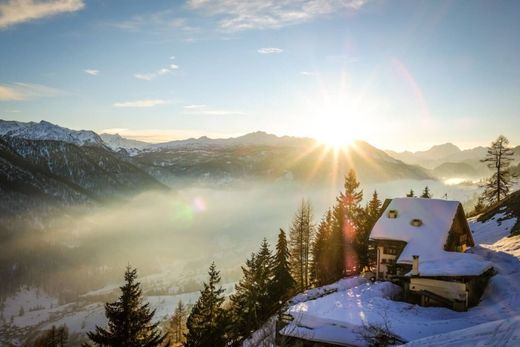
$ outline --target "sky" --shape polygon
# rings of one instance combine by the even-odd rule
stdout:
[[[380,148],[402,150],[423,149],[435,144],[451,142],[465,148],[487,144],[502,133],[514,144],[520,144],[520,1],[514,1],[286,0],[205,0],[171,1],[153,0],[0,0],[0,119],[30,121],[46,120],[72,129],[91,129],[153,142],[197,136],[226,137],[261,130],[280,135],[309,136],[326,142],[347,143],[355,139],[363,139]]]

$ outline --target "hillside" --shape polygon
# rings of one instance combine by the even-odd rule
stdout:
[[[18,212],[76,203],[92,203],[121,198],[142,191],[152,189],[165,189],[166,187],[124,157],[107,148],[100,137],[92,131],[76,131],[60,127],[46,122],[28,123],[0,121],[0,193],[2,198],[0,202],[0,217]]]
[[[509,235],[515,235],[520,234],[520,190],[519,190],[512,193],[500,202],[488,208],[481,214],[475,218],[475,223],[485,224],[496,223],[496,228],[500,228],[509,221],[510,225],[509,231]]]
[[[473,148],[462,150],[458,147],[450,143],[434,146],[427,150],[423,151],[410,152],[410,151],[399,152],[388,150],[385,152],[393,157],[411,165],[418,165],[428,169],[433,170],[436,177],[450,173],[456,173],[461,177],[481,178],[489,176],[489,171],[485,164],[479,161],[485,157],[487,150],[485,147],[480,146]],[[517,165],[520,161],[520,146],[513,147],[515,161],[513,162],[513,166]]]
[[[343,346],[366,346],[368,338],[372,337],[376,328],[385,329],[408,346],[482,345],[516,346],[520,340],[520,297],[516,294],[520,283],[520,235],[509,237],[510,229],[517,221],[517,204],[519,195],[515,194],[501,204],[489,210],[482,219],[470,221],[470,227],[478,244],[469,251],[477,257],[492,263],[496,274],[491,278],[478,306],[472,307],[466,312],[456,312],[449,309],[437,307],[423,307],[399,301],[400,287],[390,282],[379,282],[371,283],[360,277],[347,278],[327,286],[311,289],[291,299],[286,313],[293,318],[280,332],[290,337]]]
[[[205,138],[180,142],[175,142],[175,146],[167,146],[157,147],[152,150],[144,150],[131,158],[153,176],[166,183],[181,179],[187,179],[203,182],[229,182],[243,179],[282,180],[295,180],[327,184],[341,180],[344,174],[350,169],[355,169],[365,182],[379,182],[403,179],[430,179],[431,177],[424,169],[404,163],[391,157],[387,154],[365,142],[359,141],[352,146],[337,152],[308,139],[280,137],[263,133],[254,133],[233,139],[213,140]]]

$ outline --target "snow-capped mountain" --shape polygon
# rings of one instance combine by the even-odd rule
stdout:
[[[150,145],[145,148],[149,150],[176,149],[185,148],[189,148],[196,149],[212,147],[226,147],[249,146],[286,146],[293,147],[314,144],[317,142],[310,138],[303,138],[287,136],[281,136],[281,137],[261,131],[256,131],[239,137],[221,138],[217,138],[215,139],[204,136],[197,138],[191,138],[183,140],[178,140],[155,144]]]
[[[99,135],[105,144],[107,146],[113,150],[118,151],[121,149],[130,150],[134,149],[141,150],[151,145],[151,144],[146,142],[125,138],[117,134],[111,134],[103,133]]]
[[[48,140],[61,141],[81,146],[86,145],[103,145],[103,140],[95,132],[87,130],[73,130],[62,127],[43,120],[38,123],[34,122],[21,122],[0,120],[0,136],[4,136],[14,138],[19,138],[29,140]]]
[[[9,216],[14,218],[18,213],[42,208],[46,210],[53,207],[65,206],[73,204],[94,203],[109,199],[117,198],[149,189],[167,189],[143,170],[132,163],[122,156],[106,147],[100,137],[92,131],[74,131],[44,121],[37,123],[25,123],[0,120],[0,217]]]

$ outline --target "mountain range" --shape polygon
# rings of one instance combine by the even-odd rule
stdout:
[[[1,214],[8,215],[16,211],[31,209],[36,206],[43,207],[76,203],[94,204],[109,200],[117,199],[151,189],[166,189],[192,183],[212,186],[254,180],[273,181],[302,181],[313,183],[340,184],[343,176],[350,169],[355,169],[363,182],[380,182],[401,179],[427,179],[449,177],[486,177],[490,172],[480,161],[487,151],[484,147],[462,150],[450,143],[432,147],[428,151],[408,152],[383,151],[363,141],[357,141],[352,145],[341,150],[332,150],[312,139],[286,136],[281,137],[260,131],[233,138],[215,139],[204,137],[154,144],[128,139],[116,134],[98,134],[89,130],[71,130],[45,121],[28,123],[0,120],[0,176]],[[514,148],[516,159],[520,159],[520,146]]]
[[[385,152],[393,157],[411,165],[418,165],[430,170],[435,177],[442,178],[456,177],[472,179],[481,178],[489,176],[490,172],[485,163],[480,162],[486,156],[487,148],[480,146],[474,148],[462,150],[452,143],[448,143],[434,146],[427,150],[413,152],[407,151],[399,152],[388,150]],[[513,172],[520,171],[520,145],[513,148],[514,155]]]

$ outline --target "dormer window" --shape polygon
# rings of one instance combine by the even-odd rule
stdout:
[[[410,223],[411,225],[416,227],[420,227],[423,223],[421,219],[412,219]]]
[[[387,216],[389,217],[387,218],[393,219],[397,218],[398,214],[397,210],[389,210]]]

